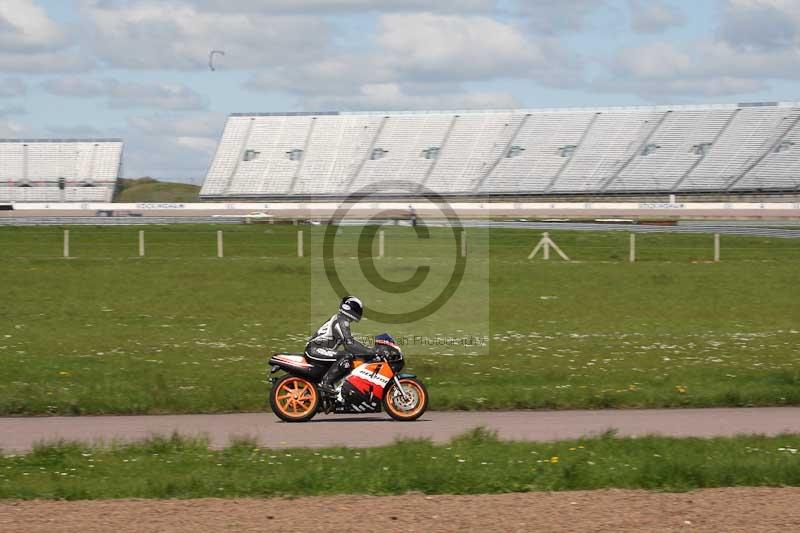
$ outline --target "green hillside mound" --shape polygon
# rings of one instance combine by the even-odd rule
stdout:
[[[120,179],[120,184],[113,201],[121,203],[156,202],[198,202],[200,187],[195,185],[182,183],[163,182],[147,177],[136,179]]]

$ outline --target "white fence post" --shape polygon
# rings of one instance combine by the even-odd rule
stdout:
[[[70,256],[70,247],[69,230],[64,230],[63,250],[63,254],[64,258],[69,258]]]
[[[720,234],[715,232],[714,237],[714,262],[719,262],[720,260]]]
[[[218,258],[223,258],[224,256],[223,239],[223,231],[218,229],[217,234],[217,254]]]
[[[304,256],[303,235],[303,230],[299,230],[297,236],[298,240],[297,241],[297,254],[299,258],[305,257]]]
[[[379,234],[379,248],[378,255],[379,259],[384,257],[385,247],[385,242],[384,231],[380,229]]]
[[[629,261],[633,264],[636,260],[636,238],[635,233],[631,233],[630,236],[630,246]]]
[[[144,258],[145,254],[145,250],[144,231],[140,229],[139,234],[139,256]]]
[[[549,242],[550,244],[549,234],[550,233],[546,232],[542,235],[544,235],[544,239],[543,254],[544,260],[549,260],[549,255],[550,249]]]
[[[551,246],[562,259],[566,261],[570,261],[569,257],[550,239],[548,232],[544,232],[542,238],[533,250],[528,257],[529,260],[534,258],[540,250],[543,250],[543,256],[544,260],[549,260],[550,256],[550,248]]]

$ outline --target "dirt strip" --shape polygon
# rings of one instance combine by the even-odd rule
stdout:
[[[0,502],[0,532],[138,532],[281,531],[491,531],[640,531],[659,532],[676,531],[777,532],[800,531],[800,488],[729,488],[700,490],[687,493],[664,493],[618,490],[464,496],[426,496],[416,494],[384,497],[350,496],[283,499],[242,499],[63,501]]]

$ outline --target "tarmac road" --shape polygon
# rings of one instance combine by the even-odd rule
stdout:
[[[86,442],[132,441],[154,435],[168,435],[174,432],[189,436],[206,435],[213,447],[225,447],[232,437],[247,436],[256,438],[261,446],[277,448],[343,445],[354,447],[378,446],[388,444],[399,438],[429,438],[436,442],[444,442],[470,429],[481,426],[497,431],[499,438],[513,440],[546,441],[576,438],[615,429],[621,437],[654,434],[682,437],[707,437],[757,433],[761,434],[800,433],[800,407],[776,407],[772,408],[733,408],[581,411],[430,412],[414,423],[392,422],[387,415],[319,415],[310,422],[297,424],[282,423],[272,413],[255,413],[203,415],[96,416],[68,417],[0,418],[0,448],[4,453],[28,451],[37,442],[61,439]]]

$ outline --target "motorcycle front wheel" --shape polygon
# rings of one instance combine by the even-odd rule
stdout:
[[[399,381],[405,394],[398,389],[396,384],[393,380],[385,391],[383,401],[384,410],[395,420],[402,421],[414,421],[424,414],[428,406],[428,393],[426,388],[423,383],[414,378],[401,378]]]
[[[283,377],[274,384],[270,392],[269,398],[271,407],[276,416],[287,422],[305,422],[314,417],[317,412],[320,400],[319,392],[313,383],[301,377],[289,375]]]

